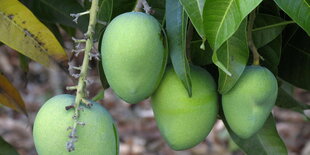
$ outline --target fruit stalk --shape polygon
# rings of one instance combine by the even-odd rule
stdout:
[[[71,129],[71,132],[69,136],[70,140],[67,144],[67,148],[69,152],[74,150],[74,141],[75,143],[77,137],[76,134],[77,126],[81,123],[78,121],[79,113],[79,109],[80,103],[84,101],[85,93],[86,78],[87,76],[88,70],[89,60],[91,56],[91,50],[93,46],[93,36],[97,19],[98,4],[98,0],[92,0],[91,9],[90,7],[89,14],[90,16],[88,28],[87,32],[85,33],[86,41],[83,62],[81,68],[80,76],[78,82],[76,96],[74,104],[74,108],[75,110],[73,118],[74,118],[74,123]],[[89,106],[91,105],[88,103],[83,103],[85,104]]]
[[[251,14],[250,12],[249,18],[248,27],[247,31],[248,29],[247,35],[248,45],[251,51],[252,51],[253,57],[253,65],[258,65],[260,64],[259,60],[261,56],[259,54],[255,45],[252,37],[252,33],[255,17],[256,17],[255,10],[254,11],[253,10]]]
[[[151,9],[151,8],[147,2],[146,0],[137,0],[136,7],[135,5],[134,11],[139,12],[140,12],[142,8],[142,6],[145,11],[145,13],[150,14],[152,10]]]

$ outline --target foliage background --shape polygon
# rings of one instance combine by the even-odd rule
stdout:
[[[31,128],[36,114],[42,104],[48,99],[56,94],[67,93],[73,93],[65,90],[65,86],[70,85],[74,85],[72,79],[58,68],[46,68],[39,64],[34,62],[29,62],[29,71],[26,75],[20,68],[19,65],[18,53],[7,47],[3,46],[0,49],[0,68],[8,77],[21,93],[26,105],[30,120],[28,120],[24,115],[6,107],[0,107],[0,134],[4,139],[15,147],[21,155],[35,155],[36,153],[33,142]],[[115,97],[109,88],[106,92],[107,97],[99,102],[112,114],[118,125],[120,135],[121,143],[120,151],[121,155],[154,155],[158,154],[167,155],[206,155],[204,154],[216,155],[243,154],[232,142],[222,122],[218,120],[212,131],[204,142],[190,150],[184,151],[172,151],[163,140],[156,126],[150,106],[149,100],[135,105],[130,105],[122,101]],[[287,147],[290,155],[308,155],[310,152],[310,123],[305,121],[302,115],[296,112],[279,108],[274,108],[273,112],[276,119],[277,129],[280,135]],[[91,67],[93,68],[90,73],[90,78],[94,80],[94,83],[88,87],[92,97],[97,92],[101,90],[100,83],[94,60]],[[310,93],[301,89],[294,89],[294,96],[301,102],[310,105]],[[64,34],[66,49],[72,48],[72,43],[69,37]],[[77,62],[82,60],[80,57]]]
[[[220,15],[222,10],[212,10],[220,4],[223,8],[231,6],[224,3],[218,4],[206,1],[209,12],[199,12],[197,8],[189,11],[193,7],[185,0],[180,0],[192,21],[189,25],[189,29],[194,27],[198,30],[192,34],[191,50],[190,54],[185,51],[184,35],[187,16],[184,11],[180,10],[180,3],[176,4],[176,0],[159,1],[155,0],[147,0],[154,10],[154,15],[158,20],[166,25],[167,34],[169,38],[169,45],[175,49],[170,51],[173,65],[177,66],[177,72],[190,94],[191,85],[188,74],[186,54],[190,55],[190,61],[197,65],[205,66],[219,81],[219,92],[224,93],[233,86],[247,64],[248,49],[246,44],[236,44],[239,38],[244,40],[246,21],[242,19],[263,0],[249,0],[249,6],[242,8],[243,12],[236,13],[235,7],[230,7],[228,15],[238,15],[237,19],[223,17],[224,26],[220,27],[208,20],[199,21],[193,13],[197,13],[206,19],[211,18],[209,14],[215,12]],[[13,50],[0,43],[0,71],[4,73],[21,94],[26,104],[29,120],[25,116],[6,107],[0,107],[0,136],[15,147],[20,154],[35,154],[31,133],[34,118],[41,105],[49,98],[57,94],[66,93],[74,94],[73,90],[68,92],[64,87],[73,85],[77,83],[76,79],[71,77],[63,71],[67,67],[61,50],[52,51],[49,55],[60,61],[64,65],[62,69],[56,66],[44,67],[37,63],[30,61],[16,51],[31,57],[36,61],[47,66],[46,57],[35,52],[31,49],[27,48]],[[270,69],[275,75],[302,88],[309,89],[309,44],[309,23],[309,1],[297,0],[290,4],[284,0],[264,0],[259,7],[259,12],[254,23],[253,39],[260,53],[266,59],[261,63]],[[187,151],[174,152],[169,149],[161,137],[156,126],[150,106],[149,99],[137,105],[130,105],[116,98],[111,90],[107,88],[105,99],[100,101],[111,112],[119,127],[121,141],[120,154],[242,154],[232,142],[222,122],[218,121],[206,141],[194,148]],[[21,0],[31,11],[55,36],[65,49],[71,61],[73,45],[71,37],[82,38],[82,33],[86,31],[87,17],[81,17],[78,24],[74,23],[70,14],[84,11],[91,3],[81,0],[55,0],[51,1],[45,0]],[[292,86],[284,82],[282,91],[292,92],[293,97],[305,105],[300,105],[287,95],[280,96],[278,106],[287,108],[292,110],[286,110],[275,107],[273,113],[276,119],[277,128],[288,149],[290,154],[299,154],[306,155],[310,154],[310,125],[300,113],[310,105],[310,97],[309,92]],[[103,21],[107,21],[119,14],[133,9],[135,1],[127,0],[100,0],[100,7],[99,18]],[[91,61],[90,79],[95,80],[88,88],[91,97],[102,90],[96,61]],[[2,41],[10,37],[10,43],[17,43],[28,41],[18,37],[11,37],[1,29]],[[206,52],[198,49],[201,44],[201,38],[208,39],[209,44],[206,44]],[[37,30],[30,31],[26,23],[26,29],[21,34],[31,38],[38,35],[29,33]],[[280,23],[284,25],[261,31],[260,28]],[[95,39],[98,40],[103,27],[98,25],[98,30],[95,35]],[[77,59],[72,60],[75,65],[82,64],[81,54]],[[13,14],[6,17],[25,24],[21,19],[16,19]],[[285,13],[275,6],[275,2],[284,9]],[[219,33],[215,34],[209,30],[218,28]],[[176,41],[181,41],[182,46],[172,45]],[[292,20],[297,21],[304,31],[295,24]],[[300,10],[298,17],[292,10]],[[165,6],[169,13],[164,17]],[[9,0],[0,0],[2,5]],[[234,74],[232,78],[228,77],[229,72]],[[229,25],[225,27],[225,23],[232,23],[236,25]],[[222,33],[223,30],[229,30],[228,34]],[[180,25],[172,20],[182,21]],[[0,12],[7,8],[2,6]],[[164,18],[169,19],[166,24]],[[249,62],[252,60],[250,52]],[[229,0],[235,3],[240,1]],[[55,41],[55,38],[47,41]]]

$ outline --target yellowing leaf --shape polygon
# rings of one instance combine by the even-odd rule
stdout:
[[[50,65],[52,59],[57,61],[62,62],[67,60],[67,56],[64,50],[53,34],[48,28],[44,25],[23,5],[19,1],[15,0],[0,0],[0,41],[19,52],[40,63],[46,66]]]
[[[17,111],[22,112],[27,115],[26,108],[25,109],[25,104],[21,96],[18,91],[10,82],[1,72],[0,74],[0,104],[4,105],[13,109]]]

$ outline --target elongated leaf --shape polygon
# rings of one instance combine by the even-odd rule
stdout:
[[[110,21],[112,17],[113,7],[113,0],[100,0],[99,3],[100,7],[98,17],[99,15],[98,19],[107,23],[107,25]],[[100,78],[101,83],[104,89],[108,88],[109,87],[109,83],[107,81],[102,64],[102,60],[100,59],[97,65],[98,71]],[[101,50],[100,52],[101,46],[101,42],[104,32],[104,30],[105,26],[103,25],[100,26],[99,22],[96,26],[96,29],[100,30],[98,31],[100,32],[95,34],[95,35],[99,34],[99,35],[95,37],[98,37],[99,42],[98,47],[100,55],[101,55]],[[98,27],[99,25],[99,29]]]
[[[281,58],[279,66],[279,77],[288,82],[298,87],[305,89],[310,90],[310,46],[309,42],[310,38],[301,28],[299,28],[285,45],[282,51]]]
[[[29,6],[35,15],[43,21],[53,23],[57,23],[71,27],[78,28],[84,32],[86,32],[88,24],[88,16],[83,16],[79,17],[78,22],[78,23],[73,22],[73,17],[69,14],[74,14],[86,11],[76,0],[33,0],[35,1],[30,1],[30,2]]]
[[[15,110],[23,113],[27,115],[25,104],[21,96],[18,91],[10,82],[1,72],[0,75],[0,104],[7,106]]]
[[[183,6],[186,11],[186,12],[195,28],[198,33],[203,40],[206,40],[205,31],[204,33],[203,16],[203,10],[205,3],[206,0],[179,0]]]
[[[310,105],[303,104],[294,99],[293,97],[282,88],[280,87],[278,90],[278,96],[276,101],[276,105],[279,107],[287,109],[293,110],[300,113],[304,116],[309,120],[310,119],[304,112],[304,110],[310,109]]]
[[[45,22],[46,23],[43,23],[54,35],[58,41],[61,45],[64,45],[64,41],[61,34],[59,29],[57,25],[55,24],[53,24]]]
[[[218,89],[221,94],[223,94],[229,91],[235,84],[241,75],[247,63],[248,58],[249,54],[246,35],[246,30],[247,20],[244,20],[237,31],[235,32],[233,36],[228,39],[218,50],[219,51],[214,52],[212,58],[213,62],[220,68],[219,71]],[[226,67],[227,69],[226,73],[221,70],[225,70]],[[231,76],[229,75],[231,72]]]
[[[11,145],[5,141],[1,136],[0,138],[0,148],[1,152],[0,150],[0,155],[19,155],[12,145]]]
[[[102,99],[104,99],[104,95],[105,93],[104,89],[100,90],[91,100],[97,102]]]
[[[273,116],[270,113],[270,115],[262,128],[255,134],[249,138],[247,139],[242,139],[237,136],[228,126],[226,122],[224,121],[225,125],[228,130],[230,135],[235,143],[247,154],[252,155],[287,155],[288,153],[286,149],[286,147],[281,138],[278,134]]]
[[[282,46],[282,35],[279,35],[278,37],[266,45],[258,49],[258,51],[260,54],[264,59],[265,60],[261,60],[261,64],[266,67],[276,75],[277,75],[278,71],[278,66],[280,61]]]
[[[252,31],[253,39],[254,43],[257,48],[260,48],[264,46],[273,40],[278,36],[280,35],[286,24],[291,23],[289,22],[285,22],[282,18],[275,16],[263,14],[258,14],[255,19],[253,33]]]
[[[112,15],[113,4],[113,0],[100,0],[99,3],[98,20],[101,22],[107,23],[105,24],[101,23],[97,23],[96,25],[96,29],[94,38],[97,39],[99,38],[99,36],[104,29],[106,25],[110,22]]]
[[[173,66],[175,71],[185,87],[187,90],[190,97],[192,93],[191,90],[191,82],[189,65],[187,60],[186,53],[186,35],[187,21],[187,17],[184,10],[183,9],[182,5],[180,4],[178,0],[166,0],[166,26],[168,39],[169,49],[170,54]]]
[[[263,1],[261,0],[206,0],[204,7],[203,14],[204,31],[209,42],[214,51],[216,51],[228,38],[234,34],[245,17]]]
[[[101,83],[103,88],[105,89],[109,87],[109,83],[107,81],[103,67],[102,63],[102,59],[101,58],[97,64],[98,71],[100,78]],[[105,32],[101,32],[102,34],[100,34],[99,38],[99,42],[98,47],[100,55],[102,54],[101,49],[101,45],[103,44],[101,44],[103,36],[103,34]]]
[[[274,0],[279,7],[286,13],[301,27],[306,31],[309,36],[310,34],[310,7],[305,0]]]
[[[51,59],[57,60],[59,62],[67,61],[67,56],[64,50],[53,34],[49,30],[49,29],[42,24],[26,7],[16,0],[0,0],[0,41],[2,42],[26,56],[48,67],[52,61]]]

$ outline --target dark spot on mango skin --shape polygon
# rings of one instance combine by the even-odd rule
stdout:
[[[26,21],[22,21],[22,24],[26,24]]]

